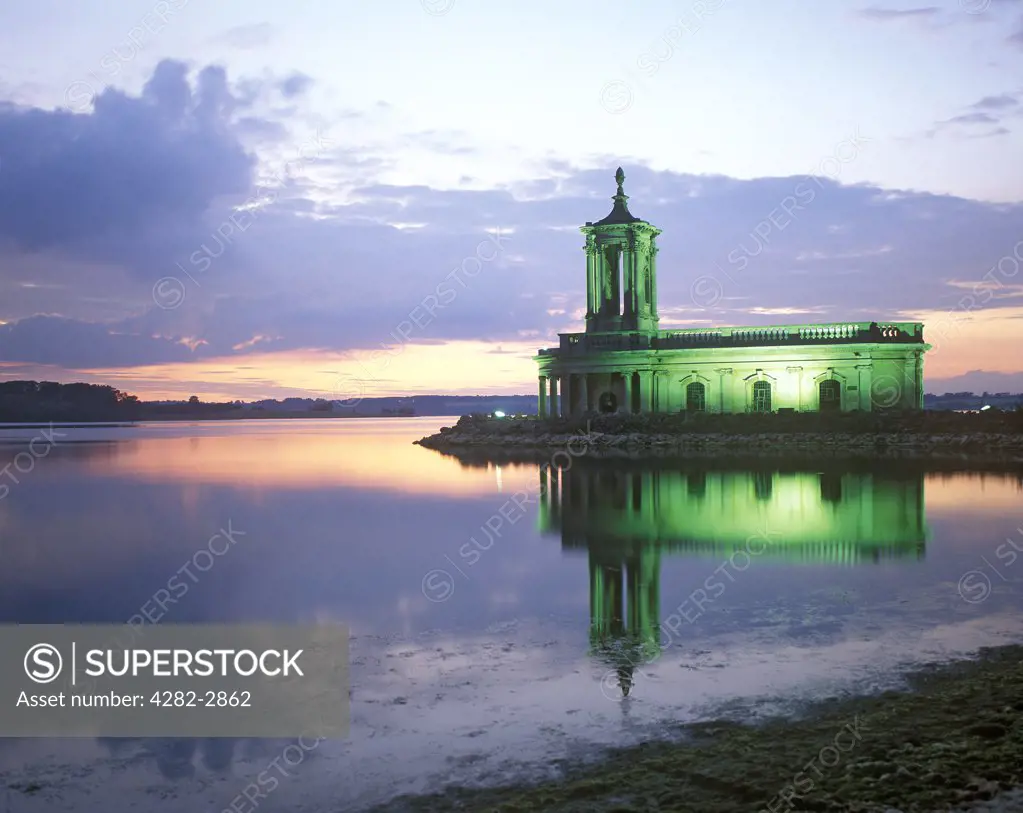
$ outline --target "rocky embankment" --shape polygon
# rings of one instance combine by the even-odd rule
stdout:
[[[563,449],[574,457],[607,458],[681,457],[685,458],[772,457],[850,458],[1017,463],[1023,465],[1023,418],[1020,413],[974,414],[946,413],[917,413],[910,415],[849,415],[823,416],[818,414],[705,416],[696,421],[679,416],[594,416],[587,420],[542,420],[535,418],[494,418],[487,416],[465,416],[453,427],[444,427],[438,433],[415,442],[424,447],[459,456],[491,455],[496,458],[527,460],[550,456]]]

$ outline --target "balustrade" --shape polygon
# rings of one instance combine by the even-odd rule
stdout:
[[[655,333],[562,334],[559,348],[540,349],[539,356],[564,356],[606,351],[616,351],[753,346],[759,345],[832,343],[845,341],[863,343],[883,341],[923,343],[922,325],[917,323],[845,323],[834,324],[668,330]]]

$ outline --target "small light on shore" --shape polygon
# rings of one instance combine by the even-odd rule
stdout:
[[[497,418],[501,418],[505,417],[505,413],[501,411],[494,411],[493,416]]]
[[[985,405],[981,407],[981,411],[985,411],[991,409],[991,406],[989,405]]]

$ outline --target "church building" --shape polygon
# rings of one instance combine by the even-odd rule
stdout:
[[[923,355],[931,347],[923,341],[923,324],[866,322],[767,326],[660,329],[657,302],[656,238],[662,231],[630,213],[623,187],[625,176],[620,167],[615,175],[618,184],[612,211],[603,219],[580,228],[585,237],[587,307],[584,333],[559,334],[559,347],[539,350],[539,416],[579,416],[589,412],[681,412],[865,411],[923,409]]]

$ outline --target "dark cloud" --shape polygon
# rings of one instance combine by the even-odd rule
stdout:
[[[954,117],[944,122],[946,124],[996,124],[999,120],[990,114],[982,112],[972,112],[974,113],[962,114]]]
[[[155,231],[186,231],[197,224],[218,196],[243,193],[249,188],[255,158],[244,150],[232,128],[232,117],[238,106],[222,68],[206,67],[191,84],[185,64],[169,60],[160,63],[138,98],[109,88],[95,98],[91,114],[73,114],[66,111],[0,107],[0,154],[4,163],[0,184],[0,237],[27,251],[56,247],[70,252],[91,250],[98,256],[123,259],[125,252],[138,247],[140,236]]]
[[[971,108],[979,110],[1002,110],[1010,108],[1016,108],[1019,104],[1019,94],[1014,94],[1004,93],[996,95],[984,97],[970,106]]]
[[[579,224],[605,215],[614,186],[609,172],[579,171],[565,180],[568,196],[520,201],[503,191],[439,191],[422,187],[368,186],[355,191],[359,202],[320,211],[320,220],[299,215],[308,208],[286,202],[261,214],[223,246],[223,253],[202,270],[183,257],[180,268],[171,269],[181,282],[184,299],[173,311],[152,306],[152,283],[133,289],[137,314],[92,325],[73,319],[76,303],[57,288],[51,300],[66,316],[15,320],[0,331],[0,359],[83,368],[178,361],[306,348],[341,351],[403,341],[427,341],[478,339],[500,344],[535,335],[538,346],[573,324],[573,312],[586,305]],[[976,281],[1016,243],[1023,207],[988,204],[951,197],[838,184],[826,179],[782,178],[751,180],[661,173],[630,167],[627,182],[633,211],[664,229],[659,258],[659,294],[665,316],[727,325],[896,318],[900,310],[954,309],[964,290],[948,283]],[[693,281],[708,274],[720,282],[722,298],[711,307],[692,300]],[[412,325],[412,311],[433,296],[443,301],[433,317]],[[514,231],[501,248],[484,230],[496,227]],[[425,225],[396,229],[394,222]]]
[[[268,22],[236,26],[230,28],[213,38],[215,43],[222,44],[242,50],[248,50],[258,48],[269,44],[275,33],[274,27]]]
[[[52,316],[35,316],[0,326],[0,359],[75,368],[85,368],[99,364],[103,366],[132,366],[151,363],[189,361],[194,357],[190,350],[176,340],[127,332],[124,325],[93,323]]]
[[[969,138],[988,138],[1011,134],[1011,131],[1007,128],[999,126],[989,131],[982,133],[970,135]]]
[[[312,77],[299,73],[295,73],[285,79],[280,84],[281,93],[284,97],[290,99],[304,94],[313,83]]]
[[[1017,22],[1016,31],[1007,38],[1007,42],[1012,45],[1019,48],[1023,48],[1023,17]]]
[[[962,138],[983,138],[1007,134],[1011,131],[1005,125],[1008,119],[1019,116],[1021,111],[1019,104],[1020,94],[1003,93],[984,97],[968,106],[964,112],[945,120],[937,121],[931,129],[925,133],[925,137],[932,138],[940,133],[945,133]],[[981,132],[970,132],[969,128],[980,125],[996,125]]]
[[[887,21],[920,18],[931,18],[941,13],[941,9],[934,6],[901,10],[877,7],[869,7],[858,11],[859,16],[867,19],[879,21]]]

